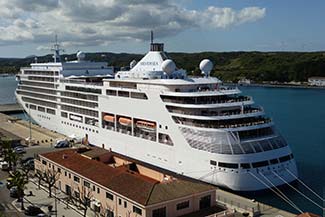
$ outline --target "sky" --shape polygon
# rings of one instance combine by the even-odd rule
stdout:
[[[87,52],[143,53],[147,52],[150,38],[150,30],[154,30],[154,41],[165,43],[165,48],[168,52],[235,51],[325,51],[325,30],[323,22],[325,21],[325,0],[176,0],[0,0],[0,57],[25,57],[31,55],[42,55],[50,53],[50,49],[56,34],[60,44],[67,54],[74,53],[80,50]]]

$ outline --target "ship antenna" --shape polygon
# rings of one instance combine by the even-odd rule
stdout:
[[[153,30],[151,30],[151,44],[153,44]]]
[[[51,50],[54,51],[54,55],[53,56],[54,62],[61,62],[60,51],[64,52],[64,50],[60,48],[60,46],[58,42],[58,38],[56,33],[55,38],[55,42]]]

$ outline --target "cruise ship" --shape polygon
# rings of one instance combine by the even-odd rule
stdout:
[[[75,61],[61,60],[59,44],[55,43],[52,63],[32,63],[28,68],[22,68],[17,76],[19,82],[16,92],[17,100],[34,121],[46,128],[67,135],[82,138],[89,143],[178,174],[237,191],[255,191],[277,186],[294,181],[298,177],[296,164],[291,149],[279,132],[275,129],[273,121],[265,115],[263,108],[254,104],[252,97],[243,95],[237,87],[225,87],[218,78],[210,76],[210,72],[213,68],[212,62],[207,59],[201,60],[200,67],[203,76],[196,78],[188,76],[186,71],[177,67],[164,50],[164,44],[151,42],[150,51],[138,62],[132,61],[127,70],[114,72],[113,67],[108,67],[106,62],[96,62],[86,61],[84,52],[78,52]]]

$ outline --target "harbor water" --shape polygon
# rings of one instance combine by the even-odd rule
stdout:
[[[315,192],[324,198],[325,194],[325,89],[282,88],[262,87],[240,87],[244,95],[252,96],[257,104],[262,106],[265,110],[267,115],[272,118],[278,130],[284,136],[291,147],[297,163],[299,172],[299,178],[311,188]],[[280,188],[301,210],[315,213],[322,214],[322,210],[316,205],[311,202],[289,187]],[[14,77],[4,77],[0,79],[0,104],[15,103],[14,93],[17,83]],[[272,192],[267,190],[267,192],[245,195],[250,198],[290,211],[297,213],[298,212]],[[310,199],[321,206],[323,202],[309,191],[301,184],[297,183],[296,187],[305,194]],[[19,116],[24,119],[25,115],[22,114]]]

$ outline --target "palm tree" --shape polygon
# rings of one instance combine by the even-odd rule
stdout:
[[[21,209],[24,210],[24,191],[28,182],[28,181],[24,175],[21,172],[17,171],[14,174],[12,182],[14,186],[17,186],[18,199],[20,200],[21,204]]]

